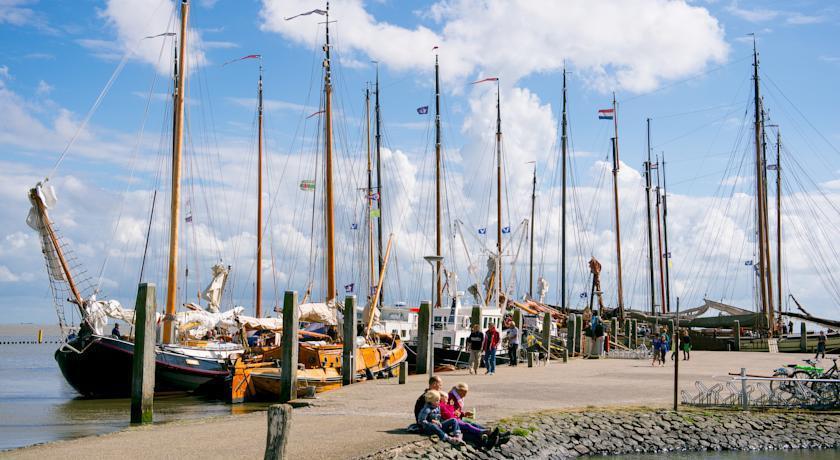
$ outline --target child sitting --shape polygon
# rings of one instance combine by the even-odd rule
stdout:
[[[464,443],[458,423],[456,419],[442,420],[440,407],[441,395],[438,391],[431,390],[426,393],[425,398],[426,403],[420,412],[417,418],[417,422],[424,433],[431,435],[436,434],[444,441],[448,442],[454,445],[463,445]]]

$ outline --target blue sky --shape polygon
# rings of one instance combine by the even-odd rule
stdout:
[[[823,1],[695,1],[513,2],[502,4],[475,1],[413,2],[344,0],[333,3],[338,141],[342,194],[340,225],[362,222],[353,190],[361,181],[363,90],[376,71],[371,59],[379,61],[390,204],[386,204],[386,228],[398,235],[397,274],[386,283],[386,301],[417,302],[427,289],[421,256],[429,252],[430,116],[417,115],[415,108],[432,103],[433,45],[440,45],[444,99],[444,136],[447,161],[449,221],[464,220],[467,233],[482,227],[495,228],[495,217],[486,211],[492,162],[493,87],[468,83],[487,76],[501,77],[508,203],[505,214],[515,228],[527,214],[531,161],[537,159],[540,176],[537,228],[542,272],[551,285],[546,300],[557,302],[556,158],[562,62],[569,68],[569,110],[579,210],[573,253],[570,298],[585,289],[583,261],[593,254],[604,263],[605,295],[614,304],[614,268],[609,195],[601,185],[612,125],[597,120],[596,110],[609,107],[612,90],[618,97],[625,263],[625,295],[633,306],[646,307],[639,172],[645,151],[645,118],[651,118],[653,151],[667,154],[675,292],[693,307],[705,294],[750,308],[754,302],[750,272],[742,263],[751,257],[750,170],[732,167],[749,151],[749,135],[739,141],[739,132],[750,118],[751,31],[758,37],[765,101],[772,123],[780,125],[785,147],[802,166],[797,201],[791,203],[790,264],[785,269],[793,294],[819,312],[836,317],[836,295],[826,288],[839,268],[832,262],[815,275],[813,256],[796,242],[816,238],[823,249],[832,243],[804,219],[810,209],[838,202],[838,94],[840,10]],[[0,94],[6,110],[0,116],[0,172],[4,228],[0,230],[0,305],[8,322],[53,320],[49,289],[36,238],[23,222],[27,210],[26,189],[45,176],[123,57],[132,48],[129,60],[52,180],[62,201],[53,213],[85,266],[95,274],[110,251],[103,292],[130,304],[136,282],[150,192],[164,176],[170,41],[138,39],[170,30],[174,1],[48,2],[9,0],[0,3]],[[314,7],[312,2],[236,1],[193,1],[191,23],[194,32],[189,115],[196,166],[189,175],[202,176],[196,202],[213,196],[206,216],[196,210],[196,227],[206,231],[207,245],[198,231],[186,258],[196,278],[189,290],[206,283],[209,265],[218,258],[233,264],[239,281],[230,301],[251,306],[253,271],[251,214],[253,175],[256,62],[246,61],[223,67],[224,62],[255,52],[263,55],[271,197],[277,205],[271,217],[277,288],[305,290],[309,240],[303,216],[313,197],[300,195],[296,184],[314,169],[318,117],[306,119],[319,105],[321,27],[315,15],[286,22],[283,18]],[[365,284],[358,255],[360,236],[347,235],[339,284]],[[470,280],[464,249],[453,242],[450,268],[459,274],[461,291]],[[833,226],[840,217],[830,209],[822,225]],[[510,276],[523,282],[521,257]],[[514,249],[521,243],[515,231],[508,243]],[[219,215],[234,222],[219,230]],[[265,297],[274,302],[274,286]],[[478,243],[471,257],[480,259]]]

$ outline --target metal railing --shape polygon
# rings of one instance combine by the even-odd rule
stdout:
[[[614,348],[605,354],[608,358],[619,359],[652,359],[652,350],[648,348],[643,344],[637,348],[632,350]]]

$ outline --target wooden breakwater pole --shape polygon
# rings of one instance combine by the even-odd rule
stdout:
[[[135,309],[135,341],[132,368],[131,401],[130,420],[132,424],[141,424],[153,422],[153,401],[155,381],[155,358],[156,316],[155,285],[150,283],[141,283],[138,288]]]
[[[351,385],[355,379],[356,357],[356,306],[356,295],[351,295],[345,297],[344,311],[343,334],[342,367],[342,385]]]
[[[741,331],[740,330],[740,320],[733,320],[733,327],[734,351],[741,351],[740,335]]]
[[[279,399],[279,403],[286,403],[296,398],[297,392],[298,335],[298,300],[296,291],[286,291],[284,295],[283,314],[283,329],[281,345],[282,354],[281,363],[281,373]]]
[[[285,458],[285,454],[292,415],[292,407],[287,404],[277,404],[269,407],[267,418],[268,422],[267,432],[266,447],[264,455],[264,460],[281,460]]]
[[[415,370],[416,374],[425,374],[434,368],[433,363],[429,364],[433,344],[430,344],[431,316],[432,315],[431,302],[426,300],[420,302],[418,317],[417,352],[416,361],[416,365]]]
[[[551,332],[552,318],[550,313],[547,312],[543,314],[542,335],[542,342],[546,351],[546,359],[545,364],[548,365],[551,357]]]

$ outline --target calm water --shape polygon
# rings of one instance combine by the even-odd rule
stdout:
[[[605,459],[628,460],[651,460],[659,458],[664,458],[682,460],[691,460],[695,459],[708,460],[834,460],[840,458],[840,451],[836,450],[790,450],[786,451],[743,452],[713,452],[691,453],[681,453],[646,455],[633,455],[609,457],[601,457]]]
[[[59,345],[42,344],[38,345],[0,345],[0,451],[45,442],[106,433],[123,429],[129,425],[130,399],[93,400],[81,399],[64,380],[52,355]],[[193,396],[180,395],[155,398],[155,421],[159,422],[240,413],[263,409],[265,405],[256,404],[232,405]],[[31,340],[33,336],[26,336],[25,340]]]

